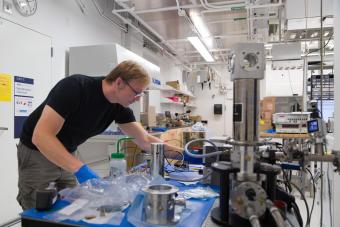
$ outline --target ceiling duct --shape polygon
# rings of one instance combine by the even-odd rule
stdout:
[[[272,44],[272,48],[271,52],[272,56],[272,61],[292,60],[297,60],[301,59],[301,43],[299,42],[295,43]]]
[[[114,3],[112,13],[118,17],[122,22],[127,24],[131,27],[135,29],[143,35],[143,46],[148,48],[153,51],[158,50],[162,54],[166,54],[174,58],[179,62],[185,64],[185,62],[177,57],[175,52],[172,47],[164,43],[161,37],[149,26],[139,18],[139,16],[134,13],[134,7],[132,4],[131,6],[127,5],[122,1],[113,1]]]

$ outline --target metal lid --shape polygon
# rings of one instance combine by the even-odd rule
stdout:
[[[142,188],[143,191],[147,193],[154,194],[162,195],[169,194],[173,194],[179,191],[179,189],[175,186],[167,184],[162,184],[158,185],[149,185],[145,187]]]

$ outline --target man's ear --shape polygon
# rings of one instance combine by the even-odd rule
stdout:
[[[119,77],[118,77],[115,82],[117,87],[121,89],[122,89],[124,85],[124,81]]]

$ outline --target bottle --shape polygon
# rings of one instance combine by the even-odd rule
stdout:
[[[113,153],[111,154],[110,167],[110,178],[114,178],[125,175],[126,173],[127,163],[126,165],[125,155],[122,153]]]

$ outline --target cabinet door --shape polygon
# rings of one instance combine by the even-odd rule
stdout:
[[[14,138],[14,85],[14,76],[28,77],[34,79],[33,92],[33,108],[39,105],[46,96],[51,87],[51,38],[1,18],[0,19],[0,73],[9,74],[11,81],[11,100],[7,102],[0,101],[0,126],[8,130],[0,130],[0,144],[1,156],[0,163],[1,169],[0,174],[2,189],[0,196],[0,201],[4,204],[0,209],[0,224],[8,221],[17,217],[21,209],[16,201],[17,191],[17,182],[18,178],[17,167],[16,144],[18,140]]]

